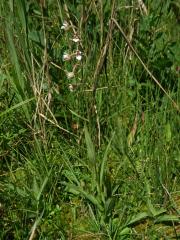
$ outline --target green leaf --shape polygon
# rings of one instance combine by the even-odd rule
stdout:
[[[113,135],[110,140],[105,152],[101,165],[100,172],[100,188],[102,189],[104,177],[106,163],[107,161],[107,155],[113,139],[115,133],[113,133]]]
[[[85,138],[87,149],[87,153],[89,161],[91,164],[91,165],[93,164],[94,166],[95,162],[95,152],[94,145],[92,141],[88,130],[86,126],[85,127]]]
[[[74,173],[72,168],[70,167],[72,166],[68,166],[70,170],[65,170],[63,171],[63,175],[67,178],[70,183],[76,183],[78,186],[80,183],[78,179],[77,179],[75,174]]]
[[[151,202],[150,196],[151,194],[151,188],[149,183],[147,179],[145,179],[145,182],[147,194],[148,195],[147,204],[148,209],[152,217],[154,217],[162,213],[160,210],[160,212],[156,210]],[[163,211],[164,213],[164,210]]]
[[[38,184],[36,180],[36,178],[34,175],[33,182],[33,187],[32,185],[33,194],[36,200],[38,200],[39,188]]]
[[[25,4],[26,4],[24,0],[16,0],[17,2],[16,7],[17,5],[17,10],[21,24],[21,25],[23,29],[24,33],[26,33],[26,15]]]
[[[28,197],[28,195],[26,191],[25,190],[18,187],[17,186],[16,190],[19,195],[23,197]]]
[[[67,187],[67,191],[75,195],[79,195],[80,194],[79,190],[77,190],[73,187]]]
[[[29,99],[28,99],[19,103],[15,105],[10,108],[9,108],[3,112],[1,114],[0,112],[0,117],[2,117],[4,115],[9,113],[15,109],[20,107],[26,104],[35,99],[34,97]]]
[[[135,217],[133,217],[129,223],[127,225],[135,224],[136,223],[142,220],[147,218],[148,216],[149,218],[149,213],[147,212],[140,212],[142,213],[138,213]]]
[[[66,184],[67,188],[68,191],[73,193],[74,191],[77,195],[79,193],[84,197],[87,199],[93,204],[101,211],[105,210],[104,209],[98,200],[91,194],[90,194],[85,191],[80,187],[78,187],[72,184]]]
[[[40,198],[42,193],[43,192],[46,185],[48,181],[48,177],[47,175],[44,179],[42,184],[40,188],[37,196],[37,197],[38,202]]]
[[[30,32],[29,32],[28,36],[30,40],[31,40],[37,43],[40,47],[44,47],[45,46],[43,33],[40,31],[32,31]]]
[[[0,90],[1,92],[4,81],[7,77],[7,76],[0,71]]]
[[[122,231],[121,229],[121,233],[120,231],[119,236],[121,236],[126,235],[131,233],[131,229],[129,227],[125,227]]]
[[[152,204],[149,198],[147,201],[147,203],[148,209],[153,217],[157,215],[157,211],[156,210]]]
[[[172,137],[171,127],[169,123],[168,122],[165,126],[164,130],[165,136],[167,142],[170,142]]]
[[[171,221],[175,222],[179,222],[180,224],[180,217],[179,217],[175,215],[170,215],[166,214],[162,216],[159,216],[155,221],[156,223],[167,222],[171,222]]]
[[[155,211],[154,217],[157,217],[158,215],[162,215],[161,214],[166,212],[167,210],[163,208],[157,210],[156,208]]]
[[[89,121],[89,120],[81,116],[75,112],[73,110],[69,109],[70,112],[77,117],[85,121]]]
[[[48,181],[48,176],[45,177],[43,181],[41,186],[38,185],[37,181],[35,176],[34,175],[33,184],[33,193],[35,197],[36,201],[39,201],[43,191]]]
[[[23,100],[24,96],[24,83],[22,75],[22,73],[19,61],[18,62],[17,50],[14,43],[13,30],[11,26],[12,24],[9,18],[6,22],[6,30],[8,43],[9,51],[9,55],[12,63],[14,67],[16,73],[16,77],[14,77],[14,84],[16,88],[17,92],[21,97]]]

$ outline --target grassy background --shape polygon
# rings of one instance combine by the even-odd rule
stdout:
[[[180,141],[179,137],[180,125],[179,107],[180,97],[180,31],[179,18],[180,6],[177,1],[166,0],[162,2],[157,0],[131,1],[124,0],[120,1],[87,0],[67,1],[50,0],[44,1],[26,0],[8,1],[3,0],[0,4],[0,158],[0,239],[110,239],[114,240],[129,239],[178,239],[180,235],[179,221],[180,201]],[[82,61],[77,62],[74,57],[69,61],[63,61],[63,53],[76,54],[77,49],[82,52]],[[66,20],[70,26],[67,31],[60,28]],[[72,71],[75,67],[74,77],[69,79],[66,74]],[[73,42],[74,34],[81,40],[77,43]]]

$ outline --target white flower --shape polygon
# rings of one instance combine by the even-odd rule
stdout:
[[[76,36],[73,36],[75,37],[71,40],[76,43],[77,43],[81,40]]]
[[[61,29],[66,31],[67,30],[69,29],[69,25],[67,21],[64,21],[62,27],[61,25]]]
[[[70,79],[74,77],[75,76],[74,72],[66,72],[67,78]]]
[[[69,88],[70,92],[73,92],[74,90],[74,88],[72,84],[69,84]]]
[[[67,61],[71,59],[71,56],[67,53],[65,52],[63,55],[63,61]]]
[[[81,61],[82,57],[82,55],[81,51],[77,51],[76,54],[76,59],[79,61]]]

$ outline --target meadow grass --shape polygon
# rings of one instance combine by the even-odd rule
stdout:
[[[0,54],[0,216],[0,239],[55,239],[100,240],[109,239],[113,240],[138,239],[179,239],[180,235],[179,223],[180,203],[180,141],[179,137],[180,125],[180,51],[179,2],[167,0],[162,2],[153,0],[119,1],[87,0],[73,1],[67,0],[27,1],[23,0],[11,1],[2,0],[0,4]]]

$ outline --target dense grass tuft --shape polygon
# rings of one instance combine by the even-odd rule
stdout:
[[[180,114],[180,41],[179,13],[180,5],[175,1],[140,0],[132,1],[119,0],[105,1],[100,0],[58,1],[38,1],[26,0],[8,1],[2,0],[0,4],[0,119],[0,239],[49,239],[100,240],[109,239],[113,240],[138,239],[179,239],[180,235],[179,221],[180,205]]]

